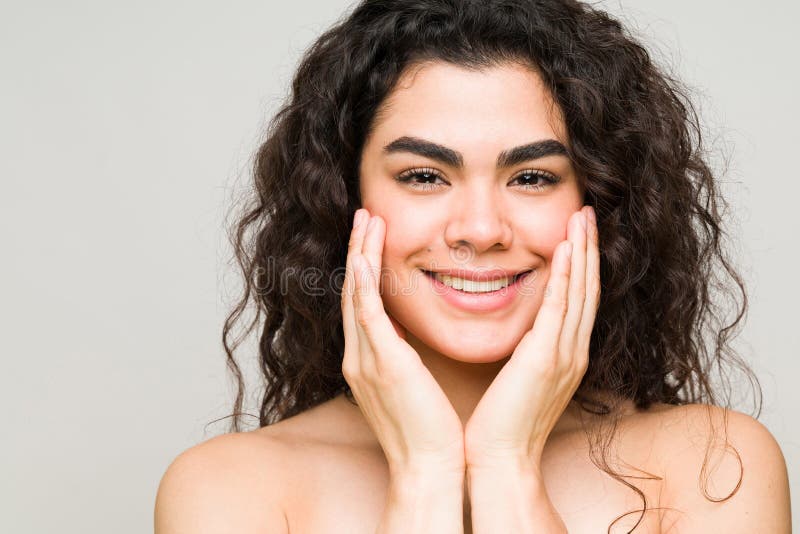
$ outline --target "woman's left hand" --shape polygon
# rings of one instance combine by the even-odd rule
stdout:
[[[519,466],[539,470],[542,451],[548,436],[570,401],[587,369],[590,337],[594,324],[600,293],[598,234],[591,207],[585,205],[580,211],[573,214],[568,223],[567,240],[556,246],[542,303],[532,328],[521,339],[511,357],[498,374],[482,398],[465,426],[465,458],[468,468]],[[570,242],[572,251],[569,257]]]

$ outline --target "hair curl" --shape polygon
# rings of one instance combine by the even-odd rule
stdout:
[[[342,392],[354,401],[341,371],[344,343],[340,304],[340,283],[309,287],[308,273],[323,281],[342,280],[351,220],[360,203],[358,173],[362,148],[380,114],[382,103],[405,70],[426,61],[440,61],[477,70],[510,61],[521,62],[536,70],[561,108],[569,140],[569,155],[578,174],[586,177],[584,203],[596,208],[600,238],[602,294],[591,340],[589,366],[575,397],[585,409],[613,417],[615,405],[593,400],[590,391],[607,391],[644,409],[655,403],[720,405],[719,391],[729,391],[730,383],[713,384],[713,376],[731,366],[745,371],[761,398],[756,378],[729,345],[748,306],[745,288],[723,250],[722,214],[728,206],[719,193],[703,148],[700,121],[683,85],[656,65],[644,47],[605,12],[574,0],[364,0],[318,39],[304,55],[294,77],[291,96],[270,122],[267,139],[257,152],[254,168],[255,192],[230,234],[245,282],[243,295],[224,323],[223,344],[238,387],[231,429],[238,432],[244,392],[243,376],[232,354],[260,323],[259,353],[266,388],[260,404],[259,427],[293,416]],[[644,494],[607,466],[604,448],[596,464],[639,494],[648,510]],[[728,296],[734,302],[735,316],[727,323],[716,298]],[[252,301],[257,312],[238,337],[233,334]],[[711,348],[706,344],[706,332],[713,333]]]

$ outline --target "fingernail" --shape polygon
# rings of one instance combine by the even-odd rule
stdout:
[[[371,231],[374,228],[376,219],[374,218],[376,217],[371,217],[369,223],[367,227],[367,231]]]
[[[596,224],[596,215],[593,207],[590,207],[588,212],[589,218],[593,224]]]
[[[587,218],[585,214],[585,213],[582,212],[579,217],[580,223],[583,229],[586,230],[587,226]]]
[[[354,228],[357,227],[362,223],[363,219],[363,210],[359,209],[357,209],[354,216],[354,222],[353,224]]]

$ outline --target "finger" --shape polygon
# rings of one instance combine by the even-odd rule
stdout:
[[[367,213],[363,225],[363,230],[358,251],[353,252],[354,293],[352,297],[354,322],[359,349],[359,365],[363,374],[368,377],[375,377],[378,371],[375,360],[374,350],[367,331],[370,327],[375,313],[374,309],[370,306],[368,297],[371,291],[372,268],[365,254],[366,245],[368,241],[374,241],[375,225],[376,218]]]
[[[567,309],[568,299],[569,276],[571,267],[570,252],[572,245],[571,241],[563,241],[556,248],[554,253],[549,276],[545,287],[543,299],[532,328],[521,341],[519,346],[527,353],[536,354],[553,354],[558,348],[558,341]],[[531,358],[532,361],[539,358]]]
[[[361,258],[366,261],[360,265],[362,274],[359,280],[359,290],[356,295],[356,304],[361,306],[363,312],[371,315],[381,315],[372,299],[373,287],[372,283],[375,276],[380,273],[383,244],[382,227],[382,219],[378,216],[372,216],[369,221],[361,250]],[[359,322],[364,343],[370,346],[368,335],[365,330],[370,325],[362,325]],[[374,368],[375,362],[371,361],[367,364]],[[379,310],[383,310],[382,301]],[[374,356],[370,356],[370,360],[374,360]],[[380,288],[379,281],[376,287]]]
[[[362,249],[362,254],[366,259],[369,265],[369,270],[370,274],[377,274],[379,280],[381,270],[383,249],[386,228],[385,223],[380,216],[373,216],[370,221],[367,233],[366,233]]]
[[[360,309],[359,314],[362,315],[359,325],[365,334],[372,349],[372,360],[378,371],[382,372],[382,367],[386,362],[395,363],[384,358],[386,352],[380,349],[388,341],[397,337],[396,331],[384,308],[380,292],[380,278],[386,227],[382,217],[376,216],[371,219],[364,243],[361,258],[367,262],[365,276],[359,278],[359,282],[364,282],[356,296],[356,304]]]
[[[365,296],[370,290],[369,285],[370,279],[369,266],[364,256],[360,254],[353,254],[354,292],[352,299],[353,305],[353,316],[358,344],[358,356],[359,366],[363,374],[368,377],[375,377],[377,370],[374,359],[372,346],[367,333],[372,320],[370,308],[364,306]]]
[[[353,227],[350,236],[346,261],[345,277],[342,289],[341,302],[343,327],[345,338],[345,353],[343,359],[343,368],[347,367],[349,371],[354,374],[359,368],[358,358],[352,359],[348,357],[348,353],[352,353],[351,347],[354,348],[358,346],[359,341],[354,312],[355,274],[353,268],[353,258],[361,252],[366,228],[365,220],[368,216],[366,210],[360,209],[355,212]]]
[[[568,307],[560,337],[559,346],[559,351],[562,357],[572,359],[574,355],[578,328],[581,321],[584,306],[586,277],[585,273],[586,265],[587,223],[584,213],[580,211],[573,215],[570,219],[568,228],[569,238],[573,245],[568,294]]]
[[[600,269],[599,236],[594,211],[590,210],[587,231],[586,287],[586,300],[578,332],[578,339],[577,343],[578,349],[588,354],[591,333],[595,322],[597,309],[599,305],[601,289]]]

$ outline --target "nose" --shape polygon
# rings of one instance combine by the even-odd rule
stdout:
[[[506,214],[500,196],[493,189],[493,184],[482,184],[473,186],[467,186],[462,190],[463,194],[454,200],[457,204],[453,209],[445,230],[445,240],[449,247],[456,250],[467,247],[472,255],[477,255],[490,250],[495,247],[506,249],[511,245],[512,231],[506,221]]]

